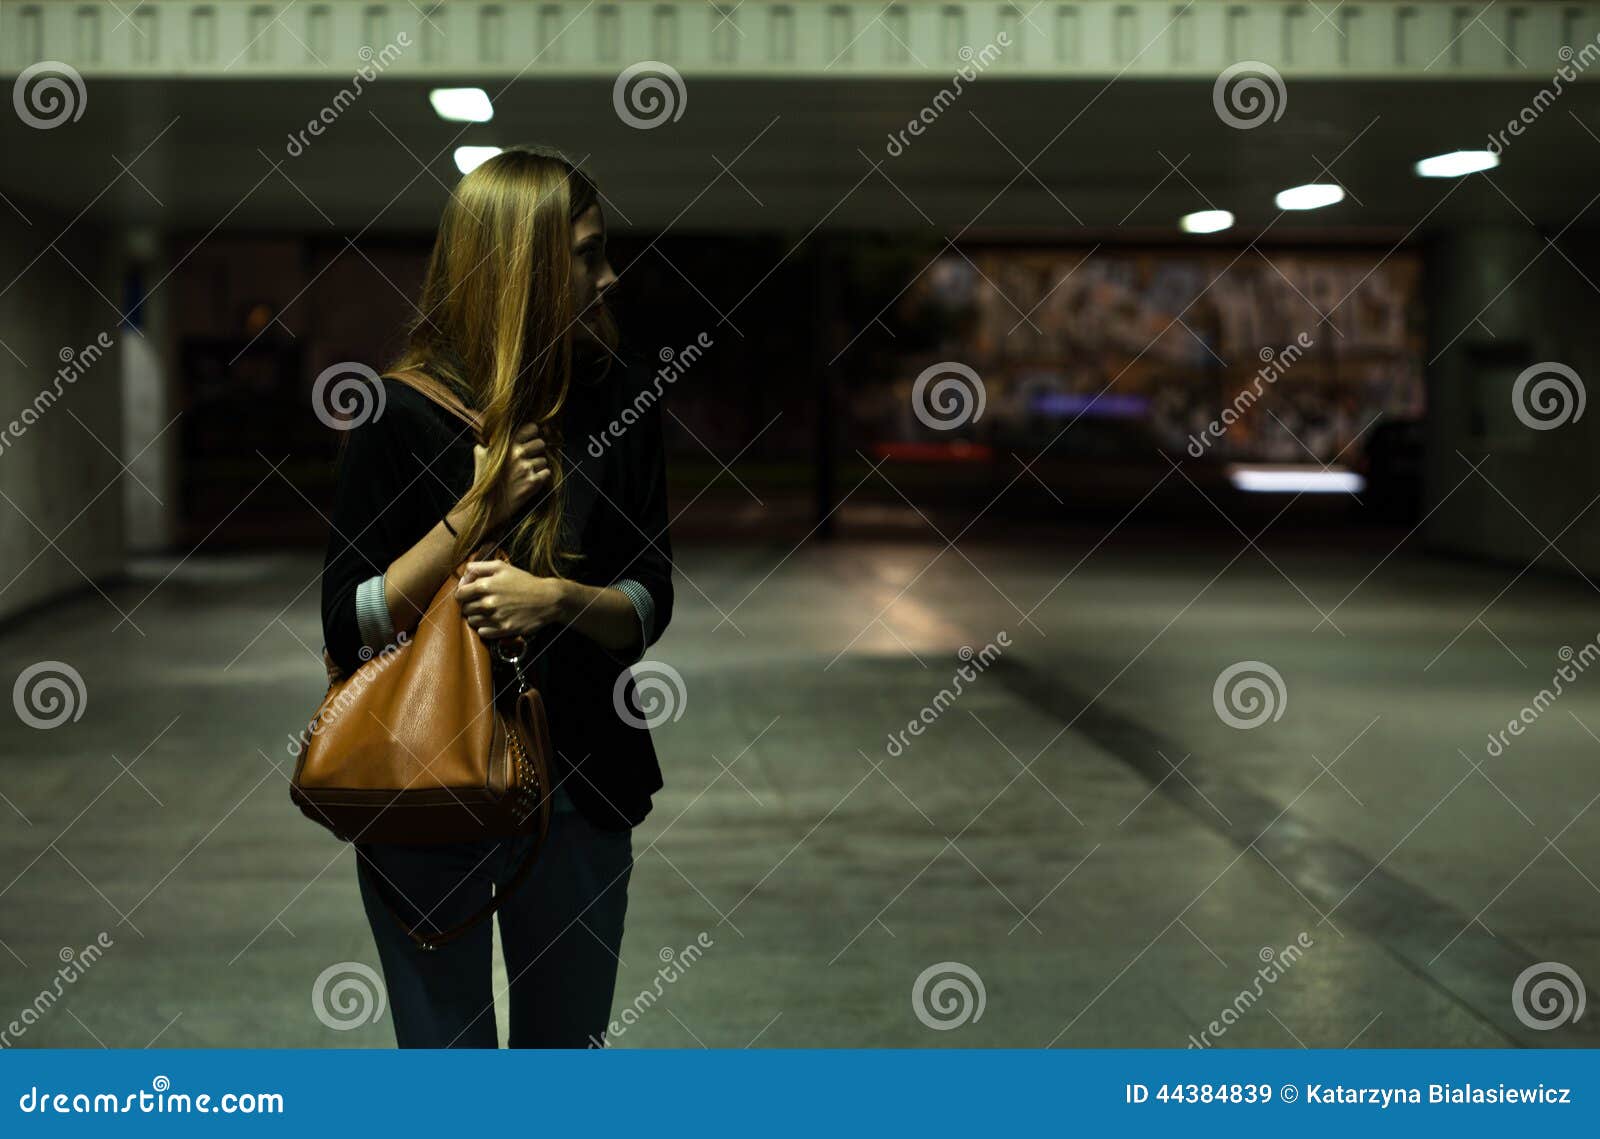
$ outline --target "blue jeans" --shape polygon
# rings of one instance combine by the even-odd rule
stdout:
[[[587,1047],[602,1044],[613,998],[633,859],[631,830],[601,830],[567,802],[552,813],[546,844],[528,875],[496,913],[510,986],[510,1048]],[[510,878],[535,838],[530,836],[449,844],[358,844],[358,882],[382,966],[399,1048],[498,1047],[494,1002],[490,919],[434,951],[414,945],[374,888],[373,875],[380,874],[386,895],[407,919],[429,931],[451,928],[481,906]]]

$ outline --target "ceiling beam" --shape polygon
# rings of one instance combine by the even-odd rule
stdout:
[[[82,76],[235,78],[404,75],[455,80],[619,76],[637,63],[666,63],[681,76],[847,78],[969,77],[985,71],[1012,77],[1137,79],[1214,77],[1244,61],[1262,62],[1284,77],[1545,80],[1563,67],[1578,73],[1600,58],[1600,3],[1459,3],[1452,0],[1015,0],[726,0],[416,0],[141,0],[15,0],[0,5],[0,72],[10,78],[43,61],[66,64]]]

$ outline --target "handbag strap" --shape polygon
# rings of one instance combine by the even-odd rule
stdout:
[[[390,378],[409,386],[468,424],[472,429],[476,440],[481,442],[482,420],[479,414],[464,403],[454,390],[433,376],[418,370],[385,373]],[[504,543],[515,526],[514,521],[508,521],[493,539],[486,537],[481,547],[491,557],[505,554]]]
[[[481,435],[482,421],[478,413],[466,405],[453,389],[436,378],[416,369],[398,372],[386,373],[389,377],[412,388],[464,421],[472,427],[475,435]]]
[[[370,879],[384,905],[415,945],[424,950],[434,950],[459,938],[481,922],[489,918],[525,880],[537,859],[547,839],[550,820],[553,813],[553,788],[546,791],[539,804],[540,818],[534,842],[510,879],[496,890],[491,900],[455,927],[432,934],[421,932],[421,923],[413,925],[404,918],[377,874]],[[521,719],[527,716],[525,694],[518,696],[513,715]],[[515,725],[508,725],[508,730],[515,730]]]
[[[536,861],[544,843],[545,835],[542,831],[510,879],[496,891],[490,901],[458,925],[434,934],[421,932],[420,924],[414,925],[407,922],[389,896],[388,889],[379,880],[381,874],[370,879],[383,903],[414,944],[422,950],[434,950],[457,939],[493,914],[525,879]]]

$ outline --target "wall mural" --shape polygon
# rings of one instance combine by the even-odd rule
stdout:
[[[1026,453],[1047,446],[1056,457],[1150,454],[1155,448],[1222,460],[1324,463],[1357,459],[1376,422],[1415,420],[1424,402],[1420,256],[1410,252],[1050,249],[993,248],[946,253],[935,260],[882,318],[894,336],[893,379],[856,404],[857,425],[879,440],[962,440]],[[982,414],[954,402],[964,377],[947,368],[946,407],[929,409],[939,378],[914,396],[918,375],[947,363],[966,365],[982,380]]]

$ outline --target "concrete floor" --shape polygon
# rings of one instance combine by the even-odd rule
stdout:
[[[1528,965],[1555,961],[1600,984],[1600,675],[1583,675],[1499,756],[1486,755],[1487,738],[1552,683],[1562,645],[1579,651],[1600,632],[1595,592],[1579,580],[1388,553],[1385,543],[1249,547],[1120,533],[1102,545],[893,541],[822,546],[680,544],[677,617],[654,653],[684,677],[683,717],[655,732],[668,784],[640,831],[616,1009],[653,983],[664,946],[712,945],[615,1043],[620,1047],[1003,1046],[1184,1046],[1250,991],[1218,1047],[1596,1046],[1600,1015],[1537,1031],[1514,1015],[1513,984]],[[289,805],[284,747],[321,695],[315,555],[149,561],[105,596],[90,591],[0,631],[10,682],[36,660],[68,661],[85,682],[82,718],[40,731],[9,715],[0,726],[0,944],[0,1024],[51,991],[20,1047],[392,1046],[390,1018],[335,1032],[313,1015],[311,987],[331,964],[378,961],[357,897],[353,856]],[[1245,730],[1223,723],[1212,698],[1218,674],[1239,661],[1266,661],[1283,679],[1282,717]],[[982,1016],[944,1031],[923,1024],[912,991],[924,969],[950,961],[971,969],[984,990]],[[888,741],[952,682],[962,645],[979,650],[1004,630],[1011,644],[905,748]],[[103,932],[111,947],[55,1000],[54,969]],[[1300,938],[1304,956],[1254,997],[1263,956]]]

